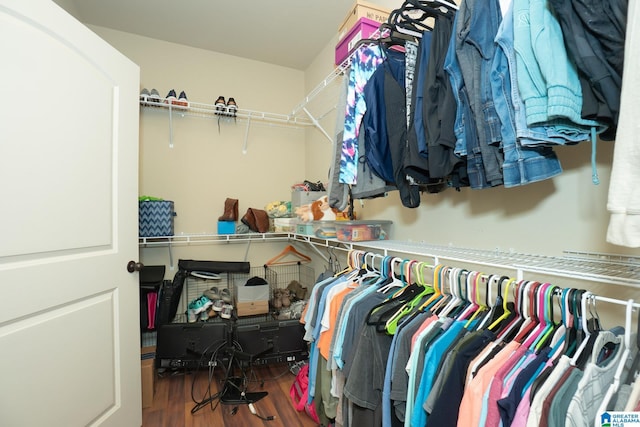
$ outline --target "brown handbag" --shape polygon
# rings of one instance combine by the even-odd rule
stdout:
[[[241,222],[248,226],[251,230],[256,232],[265,233],[269,231],[269,220],[267,212],[263,210],[253,208],[249,208],[245,214],[241,219]]]

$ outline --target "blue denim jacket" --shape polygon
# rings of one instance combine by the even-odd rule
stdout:
[[[476,127],[478,134],[478,146],[467,146],[467,155],[473,158],[476,153],[481,154],[487,183],[492,187],[503,183],[501,171],[503,160],[499,145],[501,141],[500,122],[494,107],[491,92],[490,75],[492,62],[495,50],[494,38],[501,18],[499,9],[498,0],[466,0],[461,3],[456,18],[456,52],[469,99],[470,105],[476,120]]]
[[[454,131],[456,138],[456,143],[454,151],[456,155],[467,157],[467,170],[470,188],[479,189],[490,187],[485,178],[484,168],[481,155],[473,151],[468,151],[467,147],[479,147],[479,143],[476,128],[475,118],[471,110],[467,91],[460,66],[457,58],[456,51],[457,19],[453,23],[452,33],[444,64],[444,69],[448,73],[455,100],[457,105],[456,114],[454,125]]]
[[[496,35],[496,41],[499,47],[496,51],[491,72],[494,103],[501,123],[504,156],[503,171],[504,187],[513,187],[547,179],[562,173],[559,160],[551,147],[542,146],[524,147],[523,141],[528,137],[517,135],[518,121],[515,117],[520,116],[520,127],[525,120],[523,104],[517,89],[517,78],[515,64],[515,55],[513,49],[513,15],[511,7],[506,13]],[[546,135],[545,128],[539,128],[537,133]],[[521,134],[526,134],[527,128],[524,122],[525,129],[521,129]]]

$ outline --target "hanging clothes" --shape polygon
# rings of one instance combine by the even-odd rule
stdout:
[[[590,102],[583,105],[582,117],[607,123],[609,128],[606,133],[602,135],[603,139],[611,140],[615,139],[620,109],[620,96],[621,92],[627,7],[627,0],[615,0],[603,2],[577,0],[567,1],[549,0],[549,6],[558,18],[569,57],[580,72],[581,86]]]
[[[364,93],[364,87],[371,76],[383,61],[382,53],[377,45],[363,45],[357,49],[353,55],[349,76],[349,82],[347,96],[347,104],[345,114],[345,124],[342,144],[340,166],[339,183],[354,184],[357,179],[357,170],[358,152],[357,139],[362,119],[367,109]]]
[[[610,215],[606,241],[616,245],[631,247],[640,247],[640,188],[637,184],[640,180],[640,170],[638,166],[640,162],[640,124],[637,119],[640,111],[637,100],[640,95],[640,77],[637,71],[640,67],[640,58],[636,55],[630,55],[625,59],[621,105],[621,111],[615,147],[608,194],[607,209]],[[628,25],[625,44],[625,52],[638,52],[640,48],[640,29],[633,25]],[[630,1],[628,18],[629,22],[637,22],[640,18],[640,8],[637,1]]]
[[[518,133],[516,115],[520,116],[520,123],[524,123],[524,105],[519,96],[517,85],[516,67],[513,46],[513,12],[510,6],[505,14],[496,34],[496,41],[499,46],[496,50],[491,73],[493,82],[502,82],[502,84],[492,84],[492,91],[495,108],[501,123],[502,147],[504,155],[503,172],[504,186],[507,188],[544,180],[559,175],[562,171],[559,160],[551,147],[536,144],[532,147],[527,147],[528,141],[526,135],[536,130],[523,126]],[[541,134],[546,134],[546,127],[539,127],[537,131]]]

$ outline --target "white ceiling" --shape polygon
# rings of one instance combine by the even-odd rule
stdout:
[[[162,40],[302,70],[306,69],[320,52],[331,42],[339,27],[355,0],[192,0],[53,0],[83,23],[104,27]],[[367,0],[391,10],[401,4],[401,0]]]

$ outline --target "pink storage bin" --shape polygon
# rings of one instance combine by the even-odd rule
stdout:
[[[335,49],[335,65],[339,65],[353,52],[359,40],[368,38],[379,28],[380,23],[374,20],[362,17],[356,23],[347,33],[344,37],[340,39]]]

